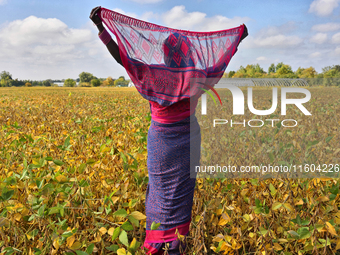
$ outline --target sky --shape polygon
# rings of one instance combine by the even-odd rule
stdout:
[[[237,52],[231,60],[226,71],[236,71],[241,66],[258,63],[266,72],[271,63],[275,64],[282,62],[291,66],[294,71],[299,67],[306,68],[313,66],[317,72],[322,72],[323,67],[340,64],[340,0],[288,0],[284,1],[272,0],[263,0],[259,1],[247,0],[234,1],[224,0],[185,0],[100,0],[96,1],[84,0],[56,0],[52,1],[40,0],[0,0],[0,72],[5,71],[9,72],[13,78],[34,80],[78,78],[81,72],[88,72],[99,78],[128,76],[124,69],[114,60],[98,37],[98,31],[89,18],[92,8],[99,6],[133,17],[153,23],[173,28],[194,31],[212,31],[226,29],[238,26],[244,23],[248,29],[248,35],[239,46]]]

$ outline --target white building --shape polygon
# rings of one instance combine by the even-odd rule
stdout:
[[[134,87],[136,86],[132,83],[131,79],[128,85],[128,87]]]

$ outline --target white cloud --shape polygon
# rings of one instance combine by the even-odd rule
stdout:
[[[302,43],[302,39],[300,37],[296,36],[289,36],[281,34],[278,35],[270,36],[263,38],[255,38],[254,40],[254,44],[260,47],[284,47],[282,48],[288,47],[295,46],[301,43]]]
[[[72,70],[80,68],[84,65],[85,60],[91,58],[90,52],[96,51],[96,48],[100,48],[101,41],[95,37],[89,23],[88,28],[78,29],[70,28],[64,23],[58,19],[52,18],[46,19],[30,16],[22,20],[16,20],[2,26],[0,30],[0,69],[5,68],[6,71],[10,67],[18,71],[15,77],[26,75],[25,79],[30,77],[34,77],[35,72],[39,77],[50,78],[54,78],[46,75],[53,75],[61,78]],[[65,73],[60,72],[65,69]]]
[[[218,15],[211,17],[206,17],[206,14],[201,12],[189,12],[186,10],[184,5],[179,5],[181,6],[176,6],[162,15],[163,17],[162,19],[166,26],[179,29],[189,29],[193,31],[213,31],[231,28],[236,26],[240,26],[241,24],[246,22],[251,19],[247,17],[240,17],[228,18],[224,16]]]
[[[264,56],[261,56],[255,59],[258,61],[264,61],[268,59]]]
[[[164,0],[131,0],[134,2],[142,4],[149,4],[161,2]]]
[[[336,43],[336,44],[340,43],[340,33],[337,33],[333,35],[332,38],[332,43]]]
[[[248,36],[243,45],[247,48],[257,48],[276,49],[280,49],[291,48],[300,45],[303,41],[299,36],[295,35],[289,35],[296,30],[296,26],[294,22],[289,22],[279,26],[272,26],[266,27],[262,29],[252,36]]]
[[[318,33],[316,34],[310,38],[310,42],[317,43],[317,44],[321,44],[327,41],[327,34],[325,33]]]
[[[312,30],[320,32],[326,32],[335,31],[340,29],[340,23],[324,23],[326,24],[322,24],[314,25],[312,28]]]
[[[112,10],[114,11],[127,16],[135,18],[138,18],[138,15],[134,13],[122,11],[124,10],[117,8],[113,9]]]
[[[335,50],[335,54],[340,55],[340,46],[338,46]]]
[[[66,24],[59,20],[54,18],[44,19],[33,16],[29,16],[29,17],[23,20],[16,20],[10,23],[0,31],[0,37],[3,44],[9,46],[16,47],[20,48],[30,46],[34,44],[51,46],[57,45],[61,45],[78,44],[87,41],[91,39],[91,31],[86,29],[76,29],[68,28]]]
[[[314,0],[311,4],[309,10],[310,13],[314,12],[316,15],[321,16],[329,16],[338,6],[340,2],[340,0]]]
[[[311,58],[316,58],[321,56],[321,53],[319,52],[316,52],[312,53],[308,56]]]

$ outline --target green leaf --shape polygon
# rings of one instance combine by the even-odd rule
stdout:
[[[76,254],[79,255],[90,255],[86,252],[83,252],[83,251],[76,250]]]
[[[127,222],[124,222],[121,226],[122,229],[126,231],[132,231],[133,229],[133,227],[129,221],[125,221]]]
[[[104,248],[110,251],[117,252],[117,251],[119,248],[119,246],[117,245],[112,245],[108,247],[106,247]]]
[[[89,245],[86,250],[87,253],[90,254],[92,253],[94,248],[94,244],[93,243]]]
[[[259,199],[256,198],[255,201],[256,207],[261,207],[262,205]]]
[[[83,173],[86,167],[86,165],[87,164],[83,163],[79,166],[78,171],[79,173]]]
[[[299,239],[306,239],[310,237],[311,235],[311,233],[308,227],[302,227],[298,229],[297,232],[299,236]]]
[[[68,136],[65,141],[64,144],[65,147],[68,147],[70,144],[70,137]]]
[[[299,234],[292,230],[289,230],[288,233],[294,238],[299,238]]]
[[[263,228],[264,227],[259,227],[260,231],[258,231],[258,234],[262,235],[266,235],[268,232],[269,231]]]
[[[277,192],[275,188],[272,184],[271,182],[269,185],[270,192],[271,190],[271,195],[274,196]]]
[[[59,213],[59,207],[53,207],[49,209],[49,215]]]
[[[124,163],[127,163],[127,159],[125,155],[124,155],[121,151],[120,154],[123,159]]]
[[[48,156],[44,158],[46,159],[44,160],[49,161],[53,161],[53,158],[50,156]]]
[[[139,227],[139,221],[133,217],[134,216],[129,215],[128,218],[133,225],[137,227]]]
[[[158,223],[152,222],[151,226],[151,230],[157,230],[158,228],[161,224],[162,223]]]
[[[282,205],[282,203],[278,202],[274,202],[272,205],[272,210],[276,210],[280,208]]]
[[[56,164],[56,165],[61,166],[65,163],[57,159],[55,160],[52,161]]]
[[[115,216],[122,217],[126,218],[125,217],[128,215],[125,209],[121,209],[112,214]]]
[[[90,165],[95,163],[97,161],[93,159],[88,159],[86,163],[87,164],[89,164]]]
[[[8,200],[13,196],[14,192],[14,190],[9,190],[5,192],[3,192],[1,196],[4,201]]]
[[[325,140],[327,144],[333,137],[334,136],[330,136],[325,139]]]
[[[72,231],[67,231],[63,233],[62,236],[62,237],[67,238],[73,235]]]
[[[127,234],[123,229],[119,236],[119,238],[120,242],[126,246],[127,248],[129,245]]]
[[[112,241],[113,241],[119,236],[121,228],[120,230],[120,227],[117,227],[114,231],[112,237]]]

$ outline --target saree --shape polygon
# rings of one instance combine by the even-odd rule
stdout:
[[[146,99],[157,103],[162,106],[169,106],[186,98],[195,97],[197,98],[205,92],[197,87],[202,86],[206,89],[211,89],[219,80],[222,76],[233,55],[236,53],[238,45],[248,34],[245,24],[231,29],[209,32],[196,32],[169,28],[129,17],[102,7],[98,13],[103,22],[116,37],[123,65],[139,93]],[[190,84],[190,79],[199,79],[203,85],[198,84],[194,85]]]
[[[146,194],[146,232],[143,247],[148,254],[163,254],[165,243],[169,243],[168,254],[184,254],[181,250],[184,245],[177,236],[188,236],[191,216],[196,178],[190,178],[190,170],[194,165],[199,165],[201,136],[199,125],[195,116],[195,109],[199,96],[203,94],[206,89],[212,89],[222,76],[233,55],[236,53],[238,44],[248,35],[246,26],[242,25],[232,29],[210,32],[195,32],[170,28],[135,19],[101,7],[99,15],[105,25],[116,37],[122,62],[131,80],[140,94],[149,101],[152,118],[148,133],[147,144],[148,157],[147,164],[149,179]],[[157,229],[151,229],[154,223],[161,223]],[[194,79],[199,79],[200,83],[191,83]]]

